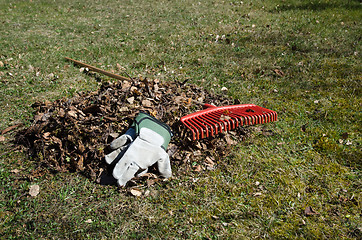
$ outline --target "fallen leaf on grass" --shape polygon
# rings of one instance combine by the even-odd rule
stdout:
[[[229,134],[228,134],[226,135],[225,136],[225,140],[228,145],[236,145],[237,143],[237,142],[233,140]]]
[[[153,185],[154,183],[155,185],[156,180],[152,179],[147,179],[146,182],[147,182],[147,186],[149,187]]]
[[[306,206],[305,213],[306,216],[318,215],[320,214],[316,212],[311,208],[313,207],[308,206],[307,208]]]
[[[264,130],[263,128],[262,133],[262,135],[265,136],[273,136],[274,134],[275,133],[271,130]]]
[[[252,195],[256,197],[258,196],[261,196],[263,194],[261,192],[257,192]]]
[[[123,67],[118,63],[116,65],[118,70],[120,70],[124,71],[126,69]]]
[[[214,167],[215,163],[210,157],[206,157],[205,161],[206,167],[207,165],[208,170],[212,170]]]
[[[278,76],[283,77],[285,75],[284,72],[278,69],[274,69],[274,71]]]
[[[4,134],[11,131],[20,126],[22,125],[20,124],[15,124],[15,125],[8,127],[3,130],[2,130],[1,134]]]
[[[39,185],[31,185],[29,191],[29,195],[33,197],[35,197],[39,194],[40,190],[40,189]]]
[[[90,219],[89,219],[84,222],[88,223],[90,223],[94,222]]]
[[[9,172],[14,173],[16,174],[20,172],[20,170],[16,169],[14,169]]]
[[[137,189],[131,189],[130,192],[133,196],[137,196],[138,197],[142,195],[142,191],[141,191]]]
[[[5,141],[5,137],[4,136],[0,136],[0,142],[1,142]]]
[[[201,165],[197,165],[194,170],[196,172],[200,172],[202,169]]]

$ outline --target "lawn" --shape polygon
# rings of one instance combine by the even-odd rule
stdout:
[[[0,238],[5,239],[222,239],[360,239],[362,234],[361,213],[362,198],[361,159],[362,81],[361,68],[361,1],[318,0],[190,1],[90,0],[86,2],[77,0],[1,0],[0,5],[0,130],[19,124],[23,125],[0,136]],[[51,174],[39,177],[28,177],[36,164],[23,149],[13,144],[16,131],[31,125],[34,113],[31,105],[38,101],[53,101],[74,96],[77,92],[96,91],[102,83],[115,80],[103,75],[86,75],[63,58],[70,57],[124,76],[145,77],[162,81],[188,81],[215,93],[224,94],[243,103],[252,103],[277,111],[279,121],[249,128],[250,133],[245,140],[234,146],[230,155],[218,162],[214,170],[182,172],[173,164],[174,178],[145,188],[141,197],[134,196],[126,189],[119,189],[115,186],[103,186],[76,172]],[[32,184],[41,187],[36,197],[28,195]]]

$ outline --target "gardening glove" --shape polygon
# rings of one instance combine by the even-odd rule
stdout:
[[[115,162],[121,157],[121,153],[125,151],[129,145],[136,137],[136,133],[134,128],[131,128],[127,130],[127,132],[111,142],[110,147],[113,151],[109,154],[105,156],[105,161],[109,164],[111,164]]]
[[[133,126],[136,132],[137,137],[129,146],[114,168],[113,173],[113,177],[116,178],[119,186],[125,186],[127,182],[131,179],[140,171],[146,172],[149,167],[156,163],[161,176],[167,178],[171,177],[172,173],[169,157],[166,150],[172,134],[170,128],[165,124],[161,122],[149,115],[141,112],[136,118]]]

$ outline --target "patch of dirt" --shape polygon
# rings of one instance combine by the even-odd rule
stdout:
[[[33,160],[37,163],[37,167],[32,176],[37,176],[47,173],[77,171],[94,180],[99,180],[101,174],[106,173],[108,168],[103,156],[111,151],[108,148],[110,142],[126,131],[132,123],[136,115],[141,111],[147,112],[170,126],[174,134],[168,149],[175,176],[191,170],[197,172],[214,169],[220,161],[228,155],[231,146],[243,140],[246,129],[239,128],[231,132],[220,134],[216,137],[192,142],[188,130],[180,123],[180,118],[188,114],[202,109],[200,102],[221,106],[240,103],[224,96],[217,95],[192,84],[176,82],[161,82],[157,79],[151,80],[141,78],[130,81],[103,84],[98,91],[81,93],[69,99],[60,99],[53,102],[37,102],[32,105],[36,112],[32,125],[28,128],[18,132],[16,139],[18,143],[27,146]]]

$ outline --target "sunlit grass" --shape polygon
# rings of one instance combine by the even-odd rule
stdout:
[[[166,81],[192,79],[189,81],[221,94],[221,87],[229,88],[227,94],[243,103],[253,103],[277,111],[279,121],[258,127],[251,127],[251,134],[233,149],[231,156],[219,160],[215,170],[198,172],[178,172],[178,167],[173,165],[174,179],[143,189],[145,195],[138,198],[111,186],[101,186],[76,173],[64,173],[29,179],[24,176],[36,166],[25,153],[12,151],[11,133],[5,134],[5,140],[0,142],[1,165],[0,172],[0,234],[6,238],[70,238],[82,238],[218,239],[269,238],[344,239],[358,239],[361,234],[360,212],[361,206],[361,67],[361,5],[359,1],[322,0],[318,1],[144,1],[42,1],[4,1],[0,2],[0,62],[0,82],[1,130],[19,122],[29,126],[33,112],[30,106],[35,102],[70,97],[80,91],[96,90],[101,81],[113,81],[103,75],[98,79],[84,74],[63,59],[70,57],[122,75],[141,75]],[[31,184],[40,185],[40,194],[34,198],[27,194]],[[305,214],[306,207],[312,207],[318,214],[311,216]]]

